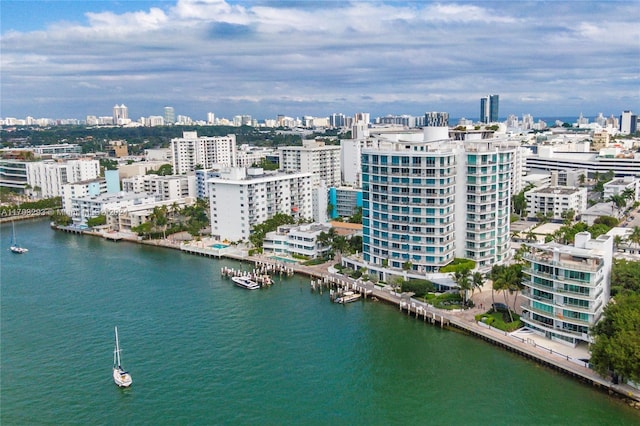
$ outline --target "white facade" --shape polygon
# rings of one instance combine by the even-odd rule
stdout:
[[[37,162],[26,162],[27,178],[28,184],[33,188],[40,187],[40,192],[43,198],[62,196],[62,186],[69,183],[95,179],[100,175],[100,165],[98,160],[70,160],[63,162],[48,160]]]
[[[580,216],[586,211],[588,198],[587,195],[587,188],[548,186],[550,187],[535,188],[525,192],[525,196],[527,203],[527,211],[529,217],[534,217],[539,213],[547,215],[552,215],[552,220],[562,220],[562,214],[569,210],[573,210],[576,217]]]
[[[73,212],[72,205],[72,199],[90,196],[96,196],[107,193],[107,181],[103,178],[99,178],[91,180],[73,183],[63,185],[62,190],[62,207],[66,215],[72,216]]]
[[[236,166],[236,137],[232,134],[221,137],[198,137],[197,132],[183,132],[183,138],[176,138],[171,140],[171,148],[174,174],[184,174],[194,171],[197,167],[208,169],[217,165],[228,166]]]
[[[146,193],[156,195],[159,200],[173,200],[190,197],[196,198],[196,179],[195,175],[180,175],[160,176],[151,174],[149,175],[143,175],[122,179],[122,188],[124,192],[139,193]]]
[[[233,241],[247,240],[254,225],[261,223],[279,213],[290,215],[296,219],[311,219],[313,215],[312,204],[312,190],[311,183],[312,175],[308,173],[266,173],[261,169],[230,168],[221,171],[220,177],[208,180],[209,190],[211,229],[212,236]]]
[[[322,179],[327,186],[339,186],[341,182],[340,155],[341,146],[333,145],[325,145],[323,141],[308,140],[304,140],[302,146],[290,146],[278,148],[280,159],[280,170],[287,172],[295,172],[312,173],[314,186],[317,186]]]
[[[279,227],[277,231],[270,232],[266,234],[263,245],[264,251],[279,254],[289,255],[293,254],[313,258],[319,257],[330,251],[331,247],[320,245],[317,240],[319,235],[323,232],[328,232],[332,226],[326,224],[322,224],[315,223],[297,226],[293,225],[287,225]]]
[[[523,298],[521,320],[534,332],[565,344],[575,346],[581,342],[592,343],[591,330],[600,319],[610,297],[611,274],[613,251],[613,237],[604,234],[593,240],[588,232],[576,233],[574,247],[553,243],[528,245],[531,251],[524,256],[528,263],[523,270],[524,276],[523,282],[525,289],[522,293]]]
[[[627,199],[628,204],[636,201],[640,201],[640,178],[635,178],[631,176],[628,176],[621,179],[615,179],[611,181],[604,184],[604,189],[603,198],[606,200],[613,195],[621,195],[627,191],[633,193],[633,198],[628,200]]]
[[[110,214],[106,215],[107,224],[110,230],[119,231],[130,231],[131,229],[149,221],[151,215],[155,207],[167,206],[169,212],[176,206],[179,208],[183,208],[194,203],[196,199],[190,198],[184,198],[176,200],[155,201],[141,204],[127,205],[121,205],[119,210],[109,212]]]
[[[254,165],[259,165],[262,160],[271,155],[277,155],[276,151],[270,148],[258,147],[252,147],[244,143],[236,152],[236,163],[233,165],[236,167],[244,167],[248,168]]]
[[[74,224],[79,225],[85,225],[88,219],[104,214],[108,216],[120,214],[120,212],[124,211],[130,206],[152,203],[156,201],[156,197],[145,194],[131,194],[122,192],[117,194],[103,194],[95,196],[89,196],[71,199],[71,214]]]

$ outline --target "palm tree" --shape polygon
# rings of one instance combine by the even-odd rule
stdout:
[[[472,283],[470,273],[470,269],[466,268],[462,268],[454,273],[453,279],[459,287],[461,296],[463,300],[463,304],[466,305],[467,301],[466,295],[468,290],[472,289]]]
[[[637,245],[635,246],[640,246],[640,226],[634,226],[634,227],[631,233],[627,238],[628,239],[630,243]]]
[[[484,285],[485,278],[483,274],[479,272],[475,271],[477,272],[474,272],[471,278],[471,290],[472,294],[471,297],[473,297],[475,290],[481,291],[481,290]]]
[[[620,215],[620,213],[623,208],[626,207],[627,200],[622,195],[618,194],[614,194],[609,197],[606,201],[611,202],[615,205],[618,210],[618,218]]]
[[[620,235],[615,235],[613,240],[614,250],[617,250],[624,240],[622,236]]]
[[[634,201],[636,196],[635,190],[632,188],[628,187],[623,190],[620,195],[626,200]]]

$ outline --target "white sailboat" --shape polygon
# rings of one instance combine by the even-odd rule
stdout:
[[[20,246],[17,242],[16,238],[15,229],[15,225],[13,221],[12,222],[12,240],[10,248],[11,252],[18,254],[23,254],[28,252],[28,249]]]
[[[114,381],[118,386],[123,387],[129,387],[132,383],[132,379],[130,374],[122,368],[121,364],[120,351],[117,326],[115,329],[115,345],[114,354],[113,377]]]

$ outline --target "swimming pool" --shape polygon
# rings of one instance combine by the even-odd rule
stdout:
[[[286,258],[277,256],[273,256],[270,258],[281,262],[292,263],[298,263],[298,261],[293,259]]]
[[[214,243],[211,247],[216,249],[220,249],[227,248],[228,246],[228,245],[217,243],[215,245]]]

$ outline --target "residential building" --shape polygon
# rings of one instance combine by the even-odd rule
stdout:
[[[195,171],[196,183],[196,197],[200,199],[208,198],[209,197],[207,181],[212,178],[221,176],[220,175],[219,169],[216,168],[212,169],[200,169]]]
[[[483,123],[493,123],[498,122],[499,104],[499,96],[498,94],[486,96],[481,98],[480,103],[480,121]]]
[[[191,197],[195,199],[197,192],[195,174],[187,175],[176,175],[162,176],[150,174],[148,175],[141,175],[122,179],[122,188],[124,192],[139,193],[145,193],[155,195],[158,200],[173,200]]]
[[[165,124],[170,125],[174,124],[176,120],[175,119],[175,111],[173,107],[167,106],[163,108],[163,120]]]
[[[155,208],[165,206],[167,207],[168,214],[172,214],[174,208],[182,209],[186,206],[193,205],[196,200],[193,198],[183,198],[179,199],[173,199],[158,201],[154,201],[138,204],[120,205],[118,210],[108,212],[111,214],[106,214],[106,224],[110,230],[117,231],[130,231],[134,228],[144,223],[149,222],[152,214]]]
[[[623,111],[620,117],[620,127],[619,129],[621,133],[626,134],[633,134],[638,130],[637,125],[638,120],[638,116],[631,111]]]
[[[329,188],[329,202],[332,206],[332,210],[330,216],[332,219],[338,217],[349,217],[353,215],[357,208],[362,208],[363,204],[362,195],[362,190],[351,187],[342,186],[340,187],[335,187]]]
[[[313,223],[302,225],[287,225],[281,226],[275,231],[266,234],[263,244],[263,250],[266,252],[285,255],[293,255],[304,256],[308,258],[314,258],[321,257],[332,249],[330,246],[323,246],[318,241],[318,236],[323,232],[328,232],[332,226],[325,224]]]
[[[585,223],[589,226],[594,225],[596,219],[605,216],[609,216],[617,218],[621,218],[621,212],[613,202],[601,202],[589,207],[582,213],[580,217],[581,221]]]
[[[91,180],[65,184],[62,188],[62,208],[67,215],[72,217],[74,212],[73,207],[73,200],[75,199],[87,197],[95,197],[107,193],[107,183],[105,178],[98,178]]]
[[[183,138],[175,138],[171,140],[171,145],[174,174],[185,174],[193,171],[199,168],[208,169],[218,166],[236,166],[236,137],[232,134],[220,137],[198,137],[197,132],[192,132],[183,132]]]
[[[122,164],[118,165],[119,174],[121,178],[126,178],[145,174],[150,171],[154,171],[158,170],[161,166],[166,165],[171,163],[167,161],[141,161],[139,162],[134,162],[130,164]]]
[[[48,198],[62,196],[62,186],[65,184],[94,179],[100,176],[100,165],[98,160],[81,159],[83,160],[76,160],[60,161],[48,160],[26,163],[28,183],[34,191],[37,187],[40,195],[44,198]]]
[[[449,123],[449,114],[446,112],[425,112],[424,125],[426,127],[448,127]]]
[[[633,197],[627,200],[627,204],[631,204],[636,201],[640,201],[640,178],[636,178],[632,176],[627,176],[620,179],[615,179],[604,184],[603,198],[607,200],[614,195],[622,195],[628,191]]]
[[[437,272],[456,257],[472,258],[480,268],[488,268],[493,264],[505,262],[509,257],[509,216],[514,155],[518,145],[502,139],[459,141],[448,139],[448,127],[431,127],[419,132],[408,132],[394,135],[381,133],[377,135],[377,146],[362,149],[363,233],[363,258],[369,267],[387,265],[391,268],[399,269],[404,267],[419,273]]]
[[[126,193],[122,192],[121,193],[113,194],[104,193],[99,195],[71,198],[71,215],[74,225],[86,225],[87,220],[103,214],[110,216],[121,214],[130,206],[152,203],[156,201],[156,197],[145,194]]]
[[[311,173],[266,173],[260,168],[228,168],[220,171],[220,176],[208,180],[209,190],[211,228],[211,235],[222,240],[240,241],[248,239],[254,225],[259,224],[279,213],[290,215],[297,219],[309,219],[313,216],[312,199]]]
[[[128,115],[128,108],[124,104],[118,105],[116,104],[113,108],[113,124],[121,125],[130,122]]]
[[[525,256],[527,262],[524,268],[522,314],[521,319],[529,329],[548,338],[571,346],[592,343],[593,339],[590,332],[601,317],[610,297],[611,274],[613,250],[613,236],[602,235],[593,240],[589,232],[581,232],[575,235],[575,242],[573,246],[561,245],[556,243],[538,244],[527,244],[530,250]]]
[[[322,179],[328,187],[339,186],[341,182],[340,157],[340,146],[334,145],[325,145],[324,141],[316,140],[303,140],[302,146],[287,146],[278,148],[280,159],[280,170],[284,172],[293,172],[312,173],[313,177],[313,185],[317,186]]]
[[[235,167],[247,167],[259,166],[261,162],[270,156],[279,154],[273,148],[259,147],[254,147],[247,144],[242,144],[236,152],[236,160]]]
[[[0,160],[0,188],[8,188],[8,189],[24,191],[28,185],[28,180],[27,161],[13,160]]]
[[[525,196],[527,204],[528,217],[535,217],[539,214],[545,215],[552,220],[562,221],[564,212],[572,210],[575,217],[579,217],[587,208],[588,193],[587,188],[548,186],[550,187],[534,188],[525,192]]]

